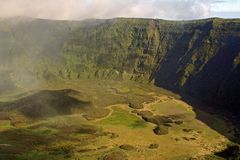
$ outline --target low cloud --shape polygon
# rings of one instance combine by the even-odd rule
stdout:
[[[220,3],[223,1],[205,0],[0,0],[0,17],[26,16],[31,17],[50,19],[65,19],[78,20],[92,18],[102,18],[125,17],[134,17],[151,18],[174,19],[191,19],[206,18],[211,15],[211,8],[214,3]]]

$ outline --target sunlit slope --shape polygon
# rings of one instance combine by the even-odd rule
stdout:
[[[0,21],[0,46],[1,76],[0,91],[2,92],[29,86],[30,81],[32,86],[37,86],[42,83],[65,79],[96,79],[131,80],[141,82],[151,82],[163,87],[184,92],[199,97],[211,103],[226,106],[230,108],[234,111],[239,111],[240,79],[239,81],[240,37],[240,21],[237,19],[228,20],[224,19],[210,19],[194,21],[171,21],[144,19],[126,19],[122,18],[107,20],[89,20],[77,22],[69,21],[54,21],[24,18],[15,18],[11,19],[5,19]]]

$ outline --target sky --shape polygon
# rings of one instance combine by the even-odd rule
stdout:
[[[122,17],[155,18],[161,19],[178,20],[200,19],[205,18],[213,17],[232,18],[240,18],[240,0],[0,0],[0,17],[6,17],[25,16],[30,17],[47,19],[70,20],[78,20],[94,18],[105,19],[107,18]]]

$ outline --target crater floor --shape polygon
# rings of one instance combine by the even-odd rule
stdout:
[[[169,160],[196,159],[209,156],[216,159],[221,159],[221,157],[214,156],[214,153],[224,150],[230,142],[227,137],[231,137],[233,133],[231,124],[214,115],[198,110],[181,100],[180,96],[166,90],[149,85],[136,83],[128,81],[105,81],[93,80],[83,81],[79,81],[57,82],[53,84],[45,84],[41,86],[15,91],[0,96],[0,159],[38,160],[42,159],[47,160],[61,159],[78,160],[121,160],[125,159],[134,160],[160,160]],[[205,119],[213,125],[209,126],[198,118]],[[30,113],[34,111],[34,116]]]

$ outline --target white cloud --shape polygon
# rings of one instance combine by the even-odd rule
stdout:
[[[211,10],[212,4],[217,1],[211,0],[0,0],[0,17],[23,16],[51,19],[76,19],[99,18],[128,17],[156,18],[171,19],[188,19],[205,18],[211,16]]]

